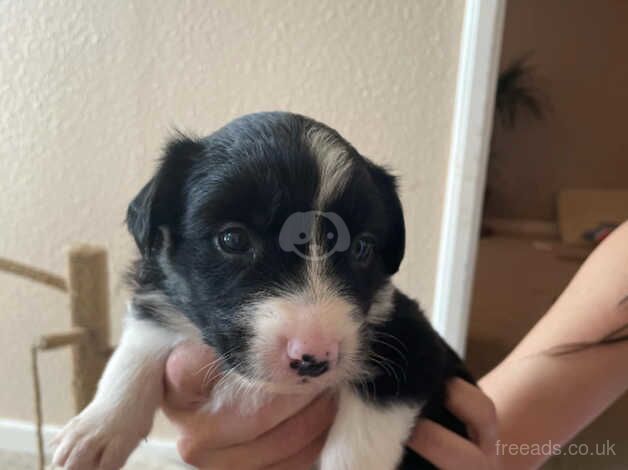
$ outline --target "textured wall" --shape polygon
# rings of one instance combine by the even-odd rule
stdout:
[[[628,146],[626,138],[626,110],[628,106],[628,64],[625,47],[628,42],[628,1],[615,0],[510,0],[508,4],[502,53],[502,67],[527,54],[534,69],[537,84],[551,105],[543,122],[521,119],[514,130],[507,130],[499,126],[495,128],[495,143],[496,159],[489,172],[491,198],[487,207],[491,215],[501,217],[551,219],[555,217],[557,192],[562,188],[628,188]]]
[[[77,240],[103,244],[110,250],[115,338],[119,332],[124,294],[119,279],[133,251],[122,223],[127,203],[151,173],[161,145],[174,127],[203,134],[246,112],[277,109],[294,110],[319,119],[338,129],[364,153],[392,166],[402,177],[403,198],[408,222],[408,251],[399,280],[406,289],[431,305],[446,161],[449,145],[458,51],[464,0],[372,2],[359,0],[281,1],[174,1],[162,0],[90,2],[50,0],[40,1],[0,2],[0,221],[0,256],[10,256],[63,274],[64,268],[63,246]],[[63,296],[0,274],[0,341],[3,359],[0,363],[0,417],[31,419],[31,398],[26,349],[35,335],[68,326],[68,317]],[[46,355],[43,366],[46,419],[61,423],[71,414],[69,354],[57,351]]]

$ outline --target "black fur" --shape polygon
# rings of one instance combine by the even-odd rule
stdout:
[[[372,329],[372,347],[379,357],[385,357],[388,363],[383,367],[380,361],[371,365],[379,370],[379,374],[370,382],[360,387],[365,400],[373,399],[383,406],[396,402],[425,403],[421,415],[437,422],[463,436],[467,436],[465,426],[443,407],[446,382],[453,377],[460,377],[472,383],[475,383],[457,355],[434,330],[423,314],[416,302],[398,291],[395,294],[394,312],[389,321]],[[399,470],[431,469],[435,467],[408,448]]]
[[[205,341],[225,357],[226,365],[246,375],[250,367],[249,351],[251,331],[242,318],[243,307],[267,297],[277,296],[298,287],[305,277],[305,260],[295,253],[283,250],[278,243],[281,227],[291,214],[318,209],[339,215],[349,228],[352,239],[367,231],[377,239],[375,255],[367,267],[358,265],[351,256],[351,250],[334,253],[329,257],[329,273],[341,295],[359,307],[358,314],[364,317],[373,303],[375,294],[399,268],[405,250],[405,225],[394,177],[361,155],[335,131],[306,117],[287,113],[260,113],[241,117],[204,139],[177,138],[168,147],[155,175],[128,207],[127,223],[142,256],[133,269],[135,288],[135,309],[138,315],[167,325],[169,319],[156,299],[142,294],[157,293],[199,327]],[[384,407],[399,401],[427,404],[424,413],[462,434],[463,426],[442,409],[445,380],[455,375],[466,376],[460,360],[431,327],[415,302],[396,291],[389,320],[376,326],[363,322],[363,339],[370,349],[388,362],[387,368],[375,362],[369,364],[376,372],[372,379],[359,385],[364,398]],[[328,199],[324,207],[314,207],[322,176],[315,152],[304,138],[309,131],[322,130],[337,144],[342,146],[351,161],[348,182]],[[254,249],[249,256],[231,256],[220,249],[217,236],[227,223],[241,224],[250,232]],[[401,468],[429,468],[429,464],[409,452]]]

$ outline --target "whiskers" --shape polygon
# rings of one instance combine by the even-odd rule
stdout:
[[[388,333],[377,331],[373,331],[370,340],[375,347],[371,347],[367,353],[369,362],[394,380],[397,390],[398,396],[402,382],[407,382],[408,379],[406,371],[408,364],[408,360],[407,356],[408,350],[405,344],[396,337]],[[384,355],[386,349],[391,353]],[[379,349],[378,353],[375,349]]]
[[[237,403],[243,413],[252,413],[261,406],[261,387],[253,380],[248,379],[237,371],[244,365],[244,361],[240,361],[234,364],[230,363],[233,358],[237,347],[234,347],[219,355],[214,359],[197,370],[195,375],[204,374],[202,382],[202,391],[208,392],[210,398],[207,404],[208,411],[214,413],[226,406]]]
[[[227,360],[231,358],[231,354],[235,351],[236,347],[234,347],[222,354],[218,354],[217,358],[202,366],[194,375],[198,375],[204,372],[204,376],[202,382],[202,390],[206,391],[211,384],[213,380],[217,378],[222,372],[226,370],[224,366],[227,364]]]
[[[245,376],[238,371],[245,363],[241,361],[225,370],[220,378],[213,387],[209,404],[210,411],[216,412],[222,408],[228,406],[236,405],[242,415],[249,415],[255,412],[269,400],[270,396],[265,389],[264,383],[254,378],[249,378]]]
[[[197,373],[203,374],[203,389],[208,391],[211,386],[208,410],[214,413],[225,407],[236,407],[244,416],[253,413],[278,394],[310,393],[318,387],[322,388],[353,387],[368,400],[374,401],[381,386],[385,386],[390,392],[400,395],[403,385],[407,382],[408,348],[400,339],[386,332],[376,331],[367,327],[360,336],[363,340],[341,349],[337,365],[319,379],[307,381],[305,385],[299,381],[299,377],[293,377],[286,373],[281,364],[275,364],[272,360],[274,351],[258,350],[256,354],[243,356],[235,352],[235,348],[225,352],[199,369]],[[381,381],[384,376],[393,379]]]

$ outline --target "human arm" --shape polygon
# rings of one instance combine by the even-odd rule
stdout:
[[[592,253],[554,305],[504,361],[479,381],[479,385],[496,405],[500,431],[500,444],[563,444],[571,439],[622,394],[628,387],[627,361],[628,357],[628,342],[588,348],[583,351],[560,355],[554,354],[561,346],[572,343],[593,343],[628,323],[628,308],[618,305],[628,292],[628,224],[623,224]],[[525,455],[505,450],[499,458],[504,468],[533,468],[541,465],[548,455]]]

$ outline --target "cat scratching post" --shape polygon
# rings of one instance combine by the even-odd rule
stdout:
[[[69,294],[71,319],[71,328],[63,332],[43,335],[34,342],[31,348],[31,366],[39,458],[38,465],[39,470],[44,470],[43,418],[38,365],[38,353],[68,346],[72,346],[73,358],[73,379],[72,386],[76,412],[80,411],[91,401],[111,350],[109,343],[109,296],[107,256],[104,248],[83,244],[72,246],[68,251],[67,279],[52,273],[4,258],[0,258],[0,270],[16,275]]]
[[[78,337],[72,346],[73,362],[73,391],[76,410],[80,411],[90,402],[95,393],[98,381],[103,371],[109,356],[109,294],[107,260],[106,251],[101,248],[83,244],[71,247],[68,253],[68,290],[70,299],[71,327],[85,330],[85,334]]]

